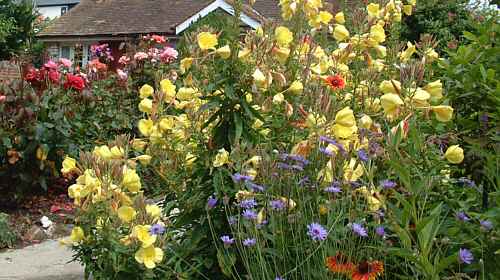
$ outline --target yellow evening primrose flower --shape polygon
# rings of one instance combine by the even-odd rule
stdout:
[[[397,116],[399,112],[400,106],[404,105],[404,103],[399,96],[399,95],[391,93],[387,93],[389,94],[384,94],[380,99],[381,105],[385,113],[389,118],[393,118]]]
[[[68,156],[66,156],[62,163],[62,167],[61,172],[62,174],[66,174],[71,172],[76,169],[76,160]]]
[[[290,86],[287,91],[288,91],[294,94],[298,94],[302,93],[303,89],[303,85],[301,81],[295,80]]]
[[[141,112],[148,113],[148,114],[151,113],[152,108],[153,104],[152,100],[148,98],[143,98],[145,99],[142,99],[138,106],[138,107]]]
[[[159,263],[162,261],[164,254],[162,250],[162,249],[154,247],[155,246],[151,246],[144,248],[140,248],[135,254],[135,259],[138,263],[143,264],[144,264],[146,268],[151,269],[155,268],[157,263]]]
[[[431,109],[435,114],[437,120],[441,122],[447,122],[451,120],[453,116],[453,113],[454,109],[450,106],[445,105],[441,105],[439,106],[432,106]]]
[[[407,46],[406,50],[402,51],[400,54],[400,59],[403,63],[404,62],[408,61],[411,57],[416,51],[416,47],[411,42],[407,42]]]
[[[350,37],[348,36],[350,35],[349,32],[344,25],[338,24],[337,24],[334,30],[333,35],[336,40],[340,42],[345,40]]]
[[[426,85],[424,88],[431,96],[431,101],[439,101],[443,96],[442,91],[443,93],[443,86],[440,80],[437,80]]]
[[[82,191],[85,186],[80,184],[73,184],[69,187],[68,188],[68,195],[69,197],[74,199],[78,199],[82,197],[81,194]]]
[[[335,21],[339,24],[344,24],[345,22],[345,16],[343,12],[340,12],[336,14],[335,17]]]
[[[287,60],[290,54],[290,50],[291,49],[282,47],[283,48],[278,47],[274,47],[276,48],[273,48],[273,54],[275,55],[277,60],[282,64],[284,64]]]
[[[258,88],[265,88],[267,85],[267,80],[265,76],[259,68],[257,68],[254,72],[252,76],[255,84]]]
[[[439,58],[439,54],[432,48],[429,48],[424,51],[424,55],[427,61],[431,62]]]
[[[349,127],[354,126],[356,125],[356,121],[352,109],[351,111],[350,107],[346,107],[336,113],[335,119],[335,123],[339,124],[343,126],[347,126]]]
[[[164,94],[164,96],[163,100],[166,102],[171,102],[174,100],[176,92],[176,87],[171,81],[167,79],[163,79],[160,83],[161,90]]]
[[[213,163],[213,166],[216,167],[220,167],[228,163],[229,163],[229,153],[223,148],[219,150],[218,149],[218,154],[217,154]]]
[[[458,146],[460,145],[453,145],[449,147],[445,153],[444,157],[451,163],[455,164],[459,164],[463,161],[464,157],[464,153],[463,149]]]
[[[104,145],[100,146],[95,147],[93,152],[94,154],[95,155],[105,160],[107,160],[111,159],[113,155],[112,155],[111,151],[108,146]]]
[[[121,220],[126,223],[130,223],[133,219],[134,220],[137,214],[137,213],[134,208],[133,208],[129,206],[121,206],[117,211],[118,216],[120,219]]]
[[[132,142],[132,148],[136,151],[143,151],[147,144],[148,143],[144,141],[139,139],[134,139]]]
[[[197,39],[200,49],[204,50],[215,49],[215,47],[218,43],[217,37],[216,35],[209,32],[202,32],[198,34]]]
[[[110,150],[112,155],[111,159],[120,159],[124,157],[124,152],[123,148],[117,146],[113,146]]]
[[[284,102],[285,98],[283,94],[284,93],[277,93],[277,94],[273,96],[273,98],[272,102],[275,104],[280,104]]]
[[[175,118],[172,116],[167,116],[163,118],[162,118],[159,123],[160,129],[165,132],[166,131],[173,129],[175,125]]]
[[[318,16],[320,22],[326,25],[327,24],[333,19],[333,15],[330,13],[326,11],[321,11]]]
[[[373,123],[373,121],[370,116],[366,115],[364,115],[360,118],[359,123],[360,127],[367,129],[370,129]]]
[[[222,47],[217,49],[216,52],[221,58],[225,59],[229,58],[231,54],[231,50],[229,46],[230,45],[226,45]]]
[[[238,59],[244,60],[245,59],[250,55],[251,51],[251,50],[247,48],[242,48],[244,49],[239,50],[238,55]]]
[[[154,204],[149,204],[145,206],[146,213],[153,218],[157,218],[160,217],[161,213],[161,208],[158,206]]]
[[[186,57],[188,58],[183,58],[180,62],[180,70],[182,74],[183,74],[191,68],[192,64],[194,59],[190,57]]]
[[[357,192],[361,193],[365,197],[369,211],[374,212],[380,209],[381,208],[383,204],[381,200],[374,196],[375,192],[371,191],[371,192],[366,188],[368,187],[363,186],[363,187],[356,189],[355,192]]]
[[[135,159],[139,161],[142,165],[147,166],[150,162],[152,158],[151,156],[147,155],[139,155],[141,156],[137,156]]]
[[[284,197],[280,197],[280,200],[287,206],[289,210],[293,210],[296,206],[296,202],[289,198]]]
[[[380,6],[379,4],[371,3],[368,5],[367,6],[367,10],[369,18],[378,18],[380,13]]]
[[[152,96],[154,92],[154,88],[147,84],[146,84],[141,87],[139,92],[140,94],[140,98],[143,99]]]
[[[146,136],[146,137],[151,135],[153,129],[154,123],[151,119],[140,119],[138,123],[138,128],[142,135]]]
[[[382,93],[387,94],[389,93],[398,94],[401,92],[401,84],[399,81],[395,80],[385,80],[380,83],[379,88]]]
[[[362,165],[362,164],[356,162],[355,158],[351,158],[348,164],[347,163],[345,164],[343,169],[344,173],[344,180],[352,182],[356,181],[363,175],[364,171]]]
[[[283,26],[280,26],[275,29],[275,38],[279,46],[284,47],[286,47],[292,42],[293,38],[293,34],[288,28]]]
[[[182,101],[188,101],[192,100],[195,97],[196,91],[197,93],[196,89],[189,87],[182,87],[178,90],[177,95],[177,99],[181,100]]]
[[[128,189],[131,193],[139,192],[141,187],[141,183],[139,175],[138,175],[134,169],[131,169],[127,167],[124,167],[123,174],[122,184],[124,188]]]
[[[378,45],[375,47],[375,51],[376,51],[378,56],[383,58],[386,57],[387,53],[387,48],[384,46]]]
[[[413,95],[411,99],[412,99],[412,102],[415,107],[426,107],[430,104],[427,103],[431,96],[428,92],[420,88],[417,88],[413,94],[413,92],[413,89],[409,89],[411,93],[412,91]]]
[[[413,7],[412,5],[403,5],[403,13],[409,16],[411,16],[412,15]]]
[[[142,248],[146,248],[153,245],[156,241],[156,235],[152,235],[150,234],[150,230],[151,226],[149,225],[137,225],[133,228],[132,232],[132,236],[138,239],[142,244],[141,243]]]
[[[79,243],[85,239],[83,238],[85,238],[83,229],[80,227],[77,226],[73,228],[71,232],[70,239],[73,243]]]
[[[259,166],[260,162],[261,164],[262,158],[261,156],[253,156],[253,157],[246,161],[245,164],[252,164],[254,167]]]
[[[384,28],[381,26],[377,24],[376,24],[372,26],[370,30],[370,38],[377,42],[377,43],[381,43],[385,41],[386,37]]]

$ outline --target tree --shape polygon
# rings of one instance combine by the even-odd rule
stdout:
[[[14,1],[8,0],[0,0],[0,59],[9,59],[14,54],[18,54],[24,49],[30,47],[34,40],[35,32],[33,27],[38,15],[31,0]]]

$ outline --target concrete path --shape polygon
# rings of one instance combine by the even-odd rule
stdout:
[[[64,246],[61,246],[57,240],[50,240],[39,244],[16,250],[10,250],[0,253],[0,280],[83,280],[83,268],[77,263],[68,263],[72,258],[72,253],[70,249]]]

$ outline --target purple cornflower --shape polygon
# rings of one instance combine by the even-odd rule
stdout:
[[[357,153],[358,158],[363,162],[367,162],[369,160],[369,156],[368,155],[364,149],[360,149]]]
[[[472,188],[476,186],[475,182],[467,178],[463,177],[457,180],[458,183],[463,186]]]
[[[153,235],[162,235],[165,231],[165,227],[163,225],[159,224],[155,224],[151,226],[150,230],[150,234]]]
[[[375,229],[375,233],[380,236],[383,237],[385,236],[385,230],[384,226],[379,226]]]
[[[460,248],[459,251],[459,259],[460,263],[471,264],[474,259],[473,255],[470,251],[470,250],[464,248]]]
[[[242,208],[248,209],[255,208],[257,205],[257,203],[254,198],[249,198],[251,199],[245,199],[240,202],[239,205]]]
[[[310,181],[309,177],[307,176],[303,177],[303,178],[299,180],[298,184],[301,186],[303,186],[309,183]]]
[[[286,279],[279,276],[278,276],[274,279],[277,280],[284,280]]]
[[[338,193],[342,192],[341,188],[340,187],[340,182],[336,181],[334,181],[330,186],[325,188],[324,191],[330,193]]]
[[[349,182],[350,186],[354,189],[358,189],[357,188],[361,187],[361,183],[357,181],[351,181]]]
[[[214,208],[217,203],[217,201],[218,201],[216,197],[212,196],[210,196],[207,201],[207,208],[210,209]]]
[[[229,236],[225,235],[220,237],[221,241],[223,242],[225,246],[229,246],[233,244],[234,242],[234,238],[230,238]]]
[[[247,209],[243,211],[242,215],[245,219],[252,220],[256,220],[257,218],[257,213],[253,210]]]
[[[334,153],[326,148],[322,147],[321,148],[320,146],[319,151],[322,153],[330,157],[334,156]]]
[[[383,218],[385,217],[385,213],[381,210],[380,209],[378,210],[373,214],[378,218]]]
[[[270,201],[270,206],[272,210],[278,210],[278,211],[282,210],[286,207],[285,203],[281,200],[277,199],[279,200],[274,200]]]
[[[232,178],[235,183],[242,182],[251,181],[252,179],[252,177],[247,175],[243,175],[239,173],[236,173],[232,175]]]
[[[289,167],[293,170],[301,171],[305,170],[303,168],[303,166],[299,165],[295,164],[297,165],[292,165]]]
[[[322,241],[326,239],[328,234],[327,230],[321,225],[317,223],[313,223],[307,226],[308,230],[308,232],[307,234],[315,241]]]
[[[324,136],[320,136],[319,139],[321,142],[325,142],[329,144],[335,145],[339,144],[336,141],[328,137]]]
[[[277,162],[277,168],[282,169],[288,170],[292,168],[291,167],[289,164],[279,162],[278,164]]]
[[[246,184],[248,188],[254,192],[263,192],[265,190],[265,186],[259,185],[249,181],[246,181]]]
[[[244,246],[249,247],[254,246],[256,243],[256,239],[252,238],[248,238],[244,240],[242,241],[244,242],[242,242]]]
[[[493,227],[493,223],[491,221],[487,220],[482,220],[481,222],[480,220],[481,229],[485,231],[490,231]]]
[[[296,161],[302,164],[303,165],[307,165],[311,162],[310,161],[299,155],[291,154],[293,155],[288,155],[288,158],[292,160]]]
[[[391,189],[395,187],[396,187],[396,183],[390,180],[386,179],[380,182],[380,186],[385,189]]]
[[[463,222],[466,222],[470,220],[470,219],[466,213],[462,211],[461,211],[456,214],[457,219]]]
[[[366,230],[362,225],[357,223],[353,223],[351,226],[351,229],[359,236],[363,237],[367,237],[368,235]]]

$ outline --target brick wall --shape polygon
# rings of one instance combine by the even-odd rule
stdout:
[[[12,62],[8,61],[0,61],[0,83],[7,83],[13,80],[21,78],[20,77],[19,69],[18,65]]]

